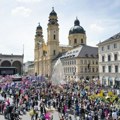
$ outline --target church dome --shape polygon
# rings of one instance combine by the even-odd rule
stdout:
[[[37,30],[41,30],[42,28],[40,24],[40,22],[38,26],[37,25]]]
[[[51,12],[50,15],[51,16],[57,16],[57,14],[54,10],[54,7],[53,7]]]
[[[69,31],[69,35],[72,34],[80,33],[85,34],[85,31],[83,27],[79,25],[81,24],[80,23],[78,19],[76,18],[75,22],[74,20],[74,25]]]

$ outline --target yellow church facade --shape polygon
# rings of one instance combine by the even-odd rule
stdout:
[[[59,26],[57,14],[54,10],[54,8],[53,8],[49,15],[49,18],[47,26],[47,40],[46,44],[43,38],[43,32],[40,23],[36,29],[36,33],[34,41],[35,45],[34,50],[34,71],[36,75],[43,75],[49,77],[51,77],[54,64],[55,64],[56,60],[62,56],[63,56],[63,54],[68,52],[73,49],[74,49],[80,45],[86,45],[86,33],[84,29],[84,28],[81,27],[80,24],[79,20],[76,17],[76,20],[74,22],[74,26],[69,30],[68,41],[69,44],[67,45],[60,45],[59,34]],[[97,56],[96,58],[93,58],[97,60],[98,60]],[[69,59],[71,59],[70,57]],[[63,60],[63,57],[62,58]]]

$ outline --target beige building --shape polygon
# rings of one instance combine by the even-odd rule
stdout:
[[[33,63],[29,65],[28,68],[28,75],[34,75],[34,63]]]
[[[120,88],[120,33],[117,34],[104,41],[99,43],[98,45],[99,53],[99,74],[102,85],[103,84],[107,86],[115,86],[119,88]]]
[[[26,75],[34,75],[34,61],[28,61],[24,63],[23,66],[23,74]]]
[[[64,69],[65,79],[69,80],[82,79],[87,79],[98,78],[98,53],[98,49],[97,47],[93,47],[85,45],[82,44],[75,48],[67,52],[63,55],[62,54],[61,60],[63,64]]]
[[[11,55],[4,54],[0,54],[0,75],[5,74],[3,75],[12,74],[17,74],[15,73],[22,74],[23,72],[23,61],[24,55],[15,55],[11,54]]]
[[[48,76],[51,77],[52,73],[53,67],[57,59],[61,57],[64,65],[64,71],[66,70],[68,65],[71,65],[69,64],[65,64],[66,59],[67,60],[70,61],[74,60],[76,64],[74,66],[75,72],[73,72],[74,70],[70,72],[69,73],[65,72],[65,76],[68,78],[73,76],[74,74],[74,77],[80,77],[78,78],[84,77],[84,78],[88,77],[89,78],[98,76],[98,64],[91,64],[94,60],[95,63],[98,63],[96,62],[98,59],[97,52],[97,48],[91,47],[86,45],[86,33],[84,29],[80,24],[80,22],[76,17],[76,20],[74,22],[74,26],[70,29],[68,37],[68,45],[60,45],[59,36],[59,27],[57,14],[54,10],[54,7],[49,15],[49,18],[47,28],[47,43],[44,42],[42,28],[39,24],[36,30],[35,40],[34,59],[34,67],[35,73],[40,75],[43,74],[44,76]],[[67,54],[71,54],[69,55],[73,56],[71,51],[74,51],[75,49],[79,49],[78,55],[75,57],[70,57],[66,58],[64,57],[64,53]],[[84,48],[88,51],[82,56],[81,57],[80,51],[84,49]],[[88,64],[90,64],[90,67],[89,72],[88,69],[86,74],[85,76],[84,73],[86,70],[85,66],[89,66]],[[92,72],[90,71],[97,71],[92,74]],[[81,62],[83,59],[83,65]],[[70,69],[74,69],[72,68],[67,68]],[[79,67],[83,66],[82,67],[82,68]],[[91,52],[90,50],[91,48]],[[91,68],[92,70],[90,70]],[[70,71],[69,69],[68,71]],[[82,72],[80,72],[81,70]],[[83,71],[82,70],[83,68]]]

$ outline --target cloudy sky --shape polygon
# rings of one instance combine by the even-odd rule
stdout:
[[[52,10],[53,5],[58,16],[58,20],[60,29],[60,44],[68,44],[68,35],[70,28],[74,25],[74,21],[76,17],[77,16],[80,21],[81,26],[86,30],[87,40],[87,44],[92,46],[96,46],[99,42],[107,39],[117,33],[120,32],[120,9],[119,11],[120,5],[120,1],[118,0],[65,0],[0,0],[0,53],[5,54],[22,54],[23,52],[23,44],[24,46],[24,62],[31,60],[34,60],[34,39],[36,28],[36,26],[37,28],[39,21],[43,29],[43,33],[45,41],[47,41],[47,26],[49,14]]]

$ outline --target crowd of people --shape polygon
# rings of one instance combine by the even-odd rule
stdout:
[[[22,119],[21,115],[28,113],[31,116],[31,120],[50,120],[55,119],[53,115],[53,113],[57,111],[59,116],[59,120],[118,120],[120,115],[120,106],[119,108],[120,100],[119,95],[117,95],[115,90],[111,88],[107,87],[104,87],[104,86],[100,84],[99,80],[83,80],[83,79],[76,82],[74,81],[69,81],[65,84],[61,84],[53,85],[51,80],[46,80],[42,81],[37,79],[31,79],[31,77],[27,76],[22,77],[22,80],[18,82],[13,82],[11,77],[9,76],[5,78],[0,82],[0,113],[4,115],[5,118],[11,120]],[[10,103],[10,99],[12,99],[12,103]]]

